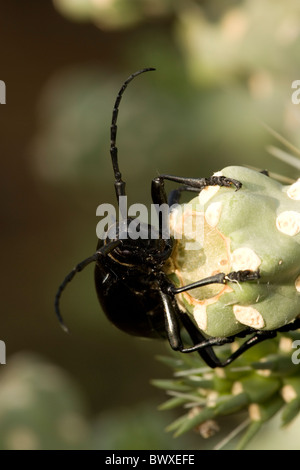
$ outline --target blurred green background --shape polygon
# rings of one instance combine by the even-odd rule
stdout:
[[[211,446],[195,434],[175,440],[163,430],[172,417],[156,410],[164,396],[149,383],[152,378],[164,377],[166,370],[154,357],[167,350],[164,344],[129,337],[109,325],[97,302],[91,267],[76,277],[62,298],[62,312],[72,334],[67,336],[60,328],[54,314],[53,301],[57,287],[74,265],[94,252],[96,245],[96,207],[103,202],[115,204],[112,172],[109,154],[109,131],[113,102],[123,81],[134,71],[150,65],[158,70],[135,79],[126,92],[120,110],[118,140],[120,167],[127,184],[129,201],[150,204],[150,180],[160,173],[188,176],[208,176],[226,166],[247,164],[297,178],[295,171],[271,156],[265,147],[278,142],[264,127],[264,122],[300,148],[299,109],[291,100],[293,80],[300,79],[300,3],[295,0],[85,0],[25,1],[0,1],[0,79],[6,82],[8,104],[0,106],[1,192],[1,319],[0,338],[7,346],[7,364],[0,367],[0,448],[197,449]],[[264,446],[272,446],[266,432]],[[228,431],[225,423],[220,436]]]

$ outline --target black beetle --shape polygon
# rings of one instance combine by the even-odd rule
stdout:
[[[160,213],[158,233],[153,237],[156,229],[135,219],[124,217],[110,227],[104,240],[99,240],[97,250],[94,254],[78,264],[66,277],[58,289],[55,300],[55,310],[62,327],[66,330],[59,308],[59,303],[62,292],[75,275],[91,263],[95,262],[95,283],[99,301],[107,317],[117,327],[128,334],[150,338],[166,338],[173,349],[185,353],[197,351],[210,368],[226,366],[248,349],[261,341],[276,336],[277,332],[295,329],[297,325],[287,325],[277,330],[267,331],[259,331],[249,328],[234,336],[226,337],[207,337],[203,334],[186,313],[179,310],[176,299],[177,294],[196,288],[216,283],[245,282],[259,279],[259,272],[241,271],[217,274],[177,289],[165,273],[163,267],[171,255],[174,245],[173,239],[164,237],[162,232],[163,222]],[[154,204],[168,204],[169,207],[179,202],[182,191],[199,192],[207,186],[220,186],[233,187],[237,191],[241,186],[241,182],[222,176],[214,176],[207,178],[189,178],[166,175],[160,175],[152,180],[152,199]],[[118,150],[116,146],[117,120],[119,105],[123,94],[127,86],[134,78],[142,73],[155,70],[154,68],[145,68],[130,75],[122,86],[117,96],[112,114],[110,151],[115,179],[114,183],[118,204],[121,196],[125,196],[125,183],[122,179],[118,163]],[[219,360],[212,347],[233,342],[236,337],[244,337],[252,333],[251,337],[245,340],[239,348],[225,360]],[[128,237],[128,231],[134,219],[139,225],[145,236],[137,240]],[[165,179],[180,184],[179,187],[171,192],[168,198],[164,186]],[[181,335],[182,327],[186,330],[192,342],[192,346],[184,347]]]

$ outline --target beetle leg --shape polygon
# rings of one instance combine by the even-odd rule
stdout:
[[[158,204],[167,203],[167,199],[164,187],[164,181],[167,180],[178,183],[184,186],[186,191],[186,187],[193,188],[188,190],[194,190],[199,192],[203,189],[208,186],[216,186],[229,187],[234,186],[238,190],[242,187],[242,183],[237,180],[229,178],[225,176],[213,176],[206,178],[198,178],[180,177],[169,175],[160,175],[152,180],[152,196],[153,202]]]
[[[285,332],[294,331],[300,328],[300,317],[297,317],[294,321],[283,326],[277,329],[278,332]]]
[[[277,336],[277,331],[272,330],[274,331],[258,331],[251,337],[247,340],[233,353],[225,360],[218,365],[218,367],[225,367],[249,349],[258,344],[268,339],[271,339]]]
[[[252,338],[244,343],[239,349],[223,362],[217,357],[212,347],[234,342],[235,336],[220,338],[212,338],[206,339],[199,329],[194,324],[187,315],[179,311],[177,304],[173,300],[171,296],[163,292],[159,288],[159,291],[164,309],[165,323],[165,327],[169,343],[173,350],[183,353],[188,353],[197,352],[207,365],[212,368],[220,367],[224,367],[231,362],[246,350],[261,341],[270,337],[270,334],[266,337],[259,336],[260,331]],[[180,332],[179,318],[184,327],[187,331],[194,345],[192,347],[184,348]]]
[[[173,294],[178,294],[193,289],[216,283],[219,284],[224,284],[228,281],[233,282],[245,282],[259,279],[260,275],[259,271],[243,270],[245,271],[234,271],[227,274],[223,273],[219,273],[213,276],[208,277],[190,284],[177,288],[170,284],[168,290]]]
[[[206,340],[204,336],[195,326],[186,314],[182,314],[179,310],[177,305],[173,298],[159,289],[164,311],[165,321],[165,327],[169,343],[173,350],[181,352],[190,352],[197,350],[202,359],[212,368],[216,367],[219,362],[212,348],[208,346],[201,348],[201,345],[206,343]],[[184,348],[180,333],[180,325],[178,319],[179,317],[180,319],[195,345],[191,350]]]
[[[152,180],[151,190],[152,200],[154,204],[161,205],[166,204],[170,206],[177,203],[175,202],[180,200],[180,192],[185,191],[199,192],[207,186],[216,186],[216,185],[228,187],[235,186],[236,190],[240,189],[242,185],[239,181],[223,176],[214,176],[207,178],[190,178],[167,175],[160,175]],[[167,180],[180,183],[182,186],[169,195],[169,200],[166,194],[164,183],[165,180]],[[166,221],[164,220],[161,211],[159,214],[159,223],[160,231],[162,231]]]
[[[152,200],[154,204],[159,204],[159,205],[168,203],[168,199],[166,193],[164,185],[164,180],[159,177],[156,178],[152,180],[151,188],[151,192]]]
[[[225,344],[232,343],[236,337],[245,336],[251,333],[251,329],[244,331],[237,335],[223,338],[213,338],[205,339],[201,333],[186,314],[182,314],[182,322],[194,343],[194,346],[185,349],[181,349],[182,353],[198,352],[209,367],[213,368],[218,367],[225,367],[231,363],[249,349],[262,342],[269,339],[275,338],[278,332],[285,332],[298,329],[300,328],[300,318],[298,318],[292,323],[283,326],[275,330],[263,330],[255,331],[253,335],[248,339],[233,353],[226,359],[222,361],[216,356],[212,348],[214,346],[221,346]],[[204,350],[209,355],[208,359],[203,355]]]
[[[236,180],[222,176],[214,176],[207,178],[191,178],[179,177],[168,175],[160,175],[152,180],[151,190],[152,200],[154,204],[161,205],[166,204],[170,207],[178,203],[182,191],[201,192],[201,190],[208,186],[223,186],[228,187],[235,186],[236,191],[242,187],[242,183]],[[169,198],[167,197],[164,185],[165,180],[181,183],[181,186],[170,193]],[[161,232],[166,225],[165,224],[166,220],[163,220],[163,216],[161,212],[159,212],[159,225]]]
[[[225,176],[213,176],[206,178],[198,178],[180,177],[169,175],[160,175],[152,180],[152,186],[151,190],[153,203],[161,204],[168,202],[164,186],[164,181],[167,180],[179,183],[184,186],[179,187],[177,191],[190,191],[199,192],[203,189],[208,186],[218,186],[229,187],[234,186],[238,190],[242,187],[242,183],[237,180],[229,178]],[[179,198],[179,194],[176,192],[174,197]]]
[[[194,344],[197,349],[196,350],[200,356],[208,366],[212,368],[219,367],[221,363],[214,351],[211,345],[207,344],[207,340],[205,337],[192,321],[187,314],[180,312],[180,318],[183,325],[187,331]],[[188,347],[187,349],[183,349],[180,351],[184,353],[186,352],[190,352]],[[203,345],[205,347],[199,347]]]
[[[171,191],[168,196],[168,203],[170,207],[175,204],[179,204],[182,192],[184,191],[195,192],[200,193],[203,188],[199,189],[199,186],[195,187],[187,185],[183,185]],[[243,185],[239,181],[231,179],[224,177],[216,177],[214,176],[206,179],[206,183],[207,182],[211,183],[207,185],[215,185],[217,184],[221,186],[230,186],[232,183],[238,190]],[[269,176],[267,169],[260,172],[268,176]],[[170,177],[165,177],[166,180]],[[224,178],[222,179],[219,178]],[[213,183],[212,181],[213,178]]]
[[[123,242],[120,240],[116,240],[111,242],[104,245],[91,256],[82,261],[76,265],[70,273],[66,276],[64,280],[59,287],[55,299],[55,311],[59,321],[63,329],[68,333],[68,329],[64,323],[62,316],[60,312],[59,304],[62,293],[69,282],[71,282],[74,277],[77,273],[81,271],[87,266],[93,262],[98,261],[101,257],[105,256],[115,249],[118,245]]]
[[[166,326],[169,342],[172,348],[183,353],[188,353],[197,352],[209,367],[214,368],[219,367],[224,368],[249,349],[258,344],[268,339],[276,337],[277,333],[281,329],[270,331],[257,331],[247,340],[233,353],[225,360],[220,360],[214,352],[213,347],[220,346],[234,342],[238,335],[226,337],[216,337],[206,338],[187,315],[179,311],[176,302],[174,305],[171,299],[168,295],[161,292],[163,302],[165,311]],[[193,346],[186,348],[183,347],[178,321],[178,316],[193,342]],[[243,336],[251,333],[251,329],[243,332]]]
[[[167,335],[170,345],[172,349],[181,351],[183,348],[183,346],[180,334],[180,328],[176,313],[175,303],[172,302],[171,296],[165,293],[160,289],[158,289],[162,301],[165,320],[165,327]]]
[[[236,359],[246,351],[256,345],[268,339],[274,338],[277,334],[277,329],[272,331],[256,331],[254,335],[247,340],[233,353],[226,359],[222,362],[214,353],[214,358],[212,363],[205,361],[209,366],[213,368],[218,367],[225,367]],[[187,353],[196,352],[200,353],[202,349],[206,349],[210,350],[213,346],[221,346],[225,344],[231,343],[235,340],[236,336],[232,336],[228,337],[220,337],[210,338],[195,345],[189,348],[183,349],[180,351],[183,353]],[[193,336],[190,334],[191,338]],[[212,356],[210,359],[212,360]]]

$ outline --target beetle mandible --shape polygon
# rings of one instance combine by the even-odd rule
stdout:
[[[243,269],[217,273],[178,287],[172,281],[165,269],[175,249],[176,241],[171,237],[167,238],[163,236],[163,220],[160,214],[158,229],[125,215],[108,229],[105,239],[100,239],[95,253],[79,263],[65,278],[58,289],[55,300],[55,310],[62,327],[67,330],[62,318],[59,305],[62,292],[75,275],[91,263],[95,263],[95,282],[98,299],[106,316],[116,327],[129,334],[142,337],[167,339],[172,349],[184,353],[197,352],[210,368],[226,366],[251,347],[267,339],[275,337],[278,332],[299,328],[298,322],[269,330],[258,329],[250,326],[235,334],[223,336],[207,336],[178,302],[178,296],[189,291],[216,284],[225,286],[257,283],[260,277],[260,270]],[[239,192],[243,185],[238,179],[217,175],[205,178],[180,177],[163,174],[152,179],[151,192],[153,203],[159,205],[166,204],[170,207],[179,203],[182,192],[189,191],[199,194],[209,187],[225,188],[229,191]],[[122,196],[126,196],[125,183],[119,170],[118,149],[116,145],[117,127],[117,118],[121,99],[126,88],[133,79],[142,73],[155,70],[154,68],[145,68],[130,75],[119,90],[112,112],[110,152],[114,175],[114,184],[118,205]],[[214,347],[233,342],[236,337],[247,337],[237,350],[224,360],[219,358],[214,351]],[[138,223],[144,236],[138,240],[127,237],[133,219]],[[166,180],[180,185],[167,196],[164,184]],[[189,335],[192,345],[184,345],[181,333],[184,328]],[[156,237],[151,236],[156,230]]]

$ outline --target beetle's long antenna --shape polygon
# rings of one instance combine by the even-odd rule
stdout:
[[[74,267],[72,271],[66,276],[64,280],[59,287],[55,299],[55,311],[59,321],[64,331],[69,332],[69,331],[63,320],[60,310],[59,304],[62,293],[69,282],[71,282],[74,277],[77,273],[81,271],[87,266],[93,262],[96,262],[101,256],[105,256],[109,253],[120,244],[123,242],[120,240],[115,240],[102,247],[96,252],[91,256],[82,261]]]
[[[115,179],[115,189],[118,202],[119,204],[119,197],[125,195],[125,183],[122,179],[122,176],[119,169],[118,160],[118,148],[116,147],[117,121],[119,106],[122,96],[129,83],[137,76],[145,72],[152,71],[156,68],[145,68],[138,71],[129,76],[123,84],[117,96],[114,106],[112,115],[111,130],[111,138],[110,151]]]

